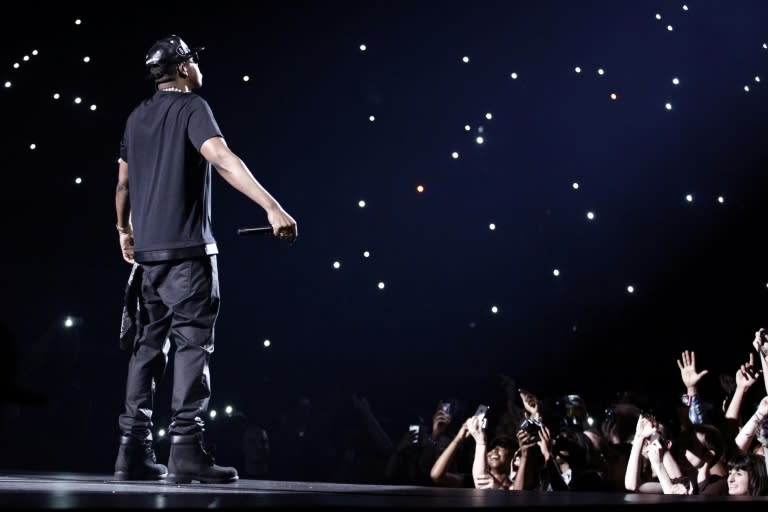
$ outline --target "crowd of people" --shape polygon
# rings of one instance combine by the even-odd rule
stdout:
[[[654,414],[627,394],[618,397],[598,420],[590,414],[582,397],[571,394],[555,401],[541,399],[525,389],[510,386],[506,411],[491,428],[480,410],[465,418],[455,418],[450,414],[451,402],[440,403],[434,415],[431,431],[425,436],[410,442],[407,434],[396,447],[387,464],[384,480],[390,482],[535,492],[578,491],[726,496],[763,496],[768,494],[768,474],[764,452],[768,439],[768,385],[763,377],[768,369],[768,339],[760,328],[753,341],[754,352],[736,371],[732,379],[720,379],[727,396],[722,403],[715,405],[700,394],[700,382],[710,372],[697,367],[695,351],[684,351],[677,361],[682,385],[686,392],[672,409],[675,413],[667,417]],[[762,377],[767,395],[752,409],[746,394]],[[451,439],[446,433],[456,419],[462,421]]]
[[[726,399],[713,401],[699,391],[709,371],[698,366],[695,351],[683,351],[677,361],[681,387],[686,392],[666,411],[656,411],[631,393],[618,394],[607,409],[595,416],[580,395],[565,395],[553,400],[517,386],[514,380],[506,376],[507,409],[489,419],[485,405],[469,409],[462,398],[439,399],[429,422],[404,427],[400,438],[390,436],[374,414],[366,398],[352,397],[357,423],[334,429],[339,437],[338,443],[330,436],[318,436],[326,451],[298,461],[302,454],[287,458],[277,445],[271,454],[291,466],[281,469],[270,463],[270,470],[258,477],[269,479],[319,480],[356,483],[454,487],[536,492],[575,491],[732,496],[762,496],[768,494],[768,475],[764,453],[768,438],[768,385],[763,377],[768,369],[768,341],[762,329],[754,334],[753,352],[729,378],[719,377]],[[288,444],[296,429],[272,429]],[[311,474],[312,464],[323,470]],[[299,464],[306,473],[296,473]],[[313,428],[299,429],[302,435]],[[762,379],[765,386],[755,386]]]

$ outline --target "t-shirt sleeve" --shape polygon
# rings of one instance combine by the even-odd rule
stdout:
[[[202,144],[211,137],[219,136],[223,136],[208,104],[203,98],[198,97],[190,103],[190,114],[188,126],[188,136],[195,148],[199,151]]]

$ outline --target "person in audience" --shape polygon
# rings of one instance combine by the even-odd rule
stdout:
[[[738,368],[733,379],[734,385],[730,394],[723,424],[722,431],[726,439],[726,452],[723,456],[728,459],[741,452],[740,448],[736,445],[735,440],[742,425],[742,415],[743,405],[749,391],[761,376],[761,372],[756,366],[754,359],[754,354],[749,354],[749,360]]]
[[[475,454],[472,467],[472,476],[476,488],[485,489],[498,489],[509,490],[513,484],[510,478],[512,459],[517,444],[515,440],[507,436],[496,437],[486,446],[486,434],[482,417],[474,414],[466,423],[468,431],[475,441]]]
[[[734,455],[728,462],[728,475],[727,479],[729,496],[763,496],[768,495],[768,474],[766,470],[766,462],[764,456],[752,453]]]
[[[430,471],[430,477],[435,485],[450,487],[464,487],[469,488],[474,487],[471,472],[463,472],[458,469],[459,464],[458,459],[464,445],[465,440],[472,437],[469,431],[469,424],[474,417],[470,417],[462,424],[457,433],[452,440],[439,456],[433,465]]]
[[[452,420],[452,415],[445,404],[456,402],[454,401],[440,401],[432,416],[431,428],[427,432],[423,425],[415,432],[410,430],[404,433],[391,456],[387,460],[385,468],[385,483],[433,486],[434,482],[430,475],[431,470],[435,462],[454,437],[449,430]]]

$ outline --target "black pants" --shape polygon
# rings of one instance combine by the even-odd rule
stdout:
[[[211,393],[209,360],[214,348],[214,328],[220,306],[219,287],[216,255],[201,258],[144,264],[141,291],[145,309],[142,319],[142,334],[134,346],[128,367],[125,408],[119,418],[120,432],[140,439],[151,438],[153,404],[156,386],[162,379],[167,364],[171,340],[175,345],[173,387],[169,434],[190,434],[202,431]]]

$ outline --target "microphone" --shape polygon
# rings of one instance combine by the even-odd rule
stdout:
[[[244,228],[240,228],[236,231],[238,235],[272,235],[274,231],[271,226],[262,226],[258,227]],[[281,231],[278,235],[279,240],[288,241],[291,247],[295,242],[296,238],[291,232],[285,231]]]
[[[274,229],[270,226],[262,226],[261,227],[243,228],[239,228],[236,233],[239,235],[272,234]]]

